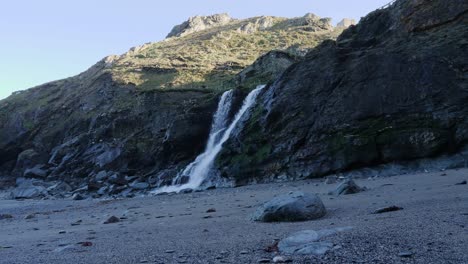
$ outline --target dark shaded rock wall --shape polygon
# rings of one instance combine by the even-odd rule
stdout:
[[[262,96],[263,101],[256,108],[251,119],[242,133],[228,143],[216,162],[223,176],[234,178],[239,185],[256,180],[286,177],[291,178],[315,177],[365,166],[436,156],[445,153],[454,153],[468,143],[468,83],[467,79],[468,37],[467,16],[468,2],[461,0],[447,1],[411,0],[397,2],[388,8],[375,11],[367,16],[356,26],[352,26],[335,41],[326,41],[308,54],[304,60],[291,66]]]
[[[14,183],[14,179],[24,175],[25,171],[36,166],[46,172],[45,180],[63,180],[75,187],[94,180],[94,176],[100,171],[112,171],[125,176],[158,177],[154,182],[160,182],[173,176],[170,169],[178,168],[194,159],[204,147],[209,132],[212,116],[217,104],[217,95],[212,92],[178,90],[140,92],[131,86],[121,86],[112,81],[112,77],[99,69],[99,64],[79,76],[64,80],[50,83],[12,96],[0,102],[0,169],[1,187],[5,187]]]

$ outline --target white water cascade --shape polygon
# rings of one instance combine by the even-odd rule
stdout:
[[[184,189],[198,189],[207,178],[216,157],[222,149],[223,144],[228,140],[231,134],[246,113],[254,104],[258,95],[265,85],[261,85],[249,93],[245,99],[242,106],[235,116],[233,120],[229,125],[227,121],[231,107],[233,94],[232,90],[225,92],[222,96],[218,105],[218,107],[213,119],[212,126],[205,151],[201,154],[180,173],[174,180],[172,186],[163,187],[154,191],[154,193],[171,192],[177,192]],[[188,176],[188,183],[180,184],[181,179]]]

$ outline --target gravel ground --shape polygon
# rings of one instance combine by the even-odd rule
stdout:
[[[287,183],[267,184],[231,189],[220,189],[200,193],[115,200],[90,200],[0,201],[0,214],[10,214],[14,218],[0,220],[0,263],[10,264],[39,263],[246,263],[258,263],[260,259],[272,260],[278,253],[264,251],[276,241],[298,231],[310,229],[316,230],[351,226],[353,229],[323,239],[336,244],[335,249],[320,257],[308,256],[286,256],[296,263],[468,263],[468,185],[455,185],[468,179],[468,169],[441,172],[398,176],[394,177],[356,180],[359,185],[369,187],[367,191],[361,193],[336,197],[326,194],[337,185],[326,185],[320,179]],[[258,223],[250,221],[249,217],[260,204],[276,196],[291,191],[301,191],[319,194],[328,210],[328,214],[320,220],[295,223]],[[403,210],[379,214],[370,214],[376,209],[391,205],[401,206]],[[119,223],[102,224],[111,216],[124,217]],[[207,213],[212,207],[217,211]]]

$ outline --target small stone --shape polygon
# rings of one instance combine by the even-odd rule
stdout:
[[[372,213],[375,214],[377,214],[389,212],[398,211],[403,209],[402,207],[394,206],[387,206],[389,207],[384,207],[376,210]]]
[[[139,263],[148,263],[149,261],[145,259],[143,259],[139,261],[141,262]]]
[[[14,217],[10,214],[0,214],[0,220],[7,219],[11,219]]]
[[[120,222],[120,219],[119,218],[115,216],[111,216],[111,217],[107,219],[104,223],[105,224],[110,224]]]
[[[261,258],[263,259],[259,259],[258,262],[259,263],[269,263],[272,261],[270,259],[266,258]]]
[[[94,244],[92,242],[86,241],[84,242],[82,242],[78,243],[82,245],[80,246],[87,247],[91,246]]]
[[[65,230],[61,230],[60,232],[59,230],[59,234],[65,234],[67,232]]]
[[[456,185],[467,185],[467,181],[465,180],[464,181],[454,184]]]
[[[28,220],[31,219],[35,218],[35,214],[29,214],[25,216],[24,219]]]
[[[72,196],[72,200],[77,200],[75,201],[82,200],[85,198],[81,195],[82,194],[76,193]]]
[[[193,189],[189,188],[185,189],[183,189],[179,192],[185,194],[192,193],[193,191]]]
[[[175,252],[175,250],[166,250],[165,253],[171,254]]]
[[[210,215],[206,215],[208,216],[204,216],[203,219],[205,219],[214,218]]]
[[[142,182],[137,182],[139,183],[134,183],[130,185],[131,188],[137,190],[144,190],[149,188],[150,187],[148,183]]]
[[[207,210],[206,213],[212,213],[216,212],[216,209],[215,208],[211,208]]]
[[[82,220],[79,220],[73,223],[71,223],[72,226],[76,226],[81,224],[82,222]]]
[[[409,258],[413,256],[413,253],[408,251],[405,251],[398,253],[398,256],[404,258]]]
[[[346,195],[358,193],[367,190],[365,189],[367,188],[358,186],[352,179],[347,179],[347,180],[340,184],[334,191],[330,192],[329,191],[329,195]]]
[[[248,251],[244,250],[240,252],[240,254],[245,255],[249,253]]]
[[[283,256],[277,256],[273,258],[273,263],[287,263],[292,262],[292,260],[287,258]]]

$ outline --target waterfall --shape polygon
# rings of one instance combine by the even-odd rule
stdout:
[[[222,149],[223,144],[228,140],[231,134],[243,117],[254,104],[258,95],[265,85],[261,85],[249,93],[247,97],[245,98],[242,106],[229,125],[227,121],[229,112],[231,108],[233,94],[232,90],[223,93],[214,116],[209,137],[205,151],[201,154],[180,173],[178,175],[174,180],[172,186],[166,186],[155,191],[155,193],[168,192],[177,192],[184,189],[195,189],[200,187],[207,178],[216,157]],[[188,178],[188,182],[181,184],[181,180],[186,177]]]

